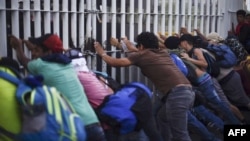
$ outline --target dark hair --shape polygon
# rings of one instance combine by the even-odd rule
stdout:
[[[204,41],[200,36],[193,36],[194,40],[193,47],[206,48],[208,45],[208,41]]]
[[[237,17],[239,15],[241,15],[245,17],[246,15],[246,11],[242,9],[241,9],[237,11],[236,13]]]
[[[28,40],[33,44],[34,44],[43,49],[44,52],[48,52],[46,51],[50,50],[54,53],[62,53],[64,49],[63,48],[63,44],[59,36],[55,34],[50,33],[46,33],[46,34],[39,37],[30,37]]]
[[[169,49],[177,49],[180,43],[180,39],[177,37],[173,36],[169,36],[164,42],[164,45]]]
[[[50,51],[48,50],[50,49],[43,44],[43,43],[48,37],[52,35],[51,33],[48,33],[43,36],[37,37],[38,38],[30,37],[28,39],[31,43],[36,45],[42,49],[44,53],[45,52]]]
[[[194,43],[194,37],[190,34],[183,34],[180,38],[180,42],[185,41],[186,41],[191,45],[195,44]]]
[[[1,58],[0,56],[0,66],[1,66],[5,67],[9,69],[18,77],[20,77],[20,72],[21,70],[19,65],[17,61],[9,57],[3,57]]]
[[[143,45],[145,49],[146,48],[157,49],[159,48],[158,42],[158,39],[154,33],[150,32],[144,32],[140,33],[137,37],[137,45],[140,46],[138,45]]]

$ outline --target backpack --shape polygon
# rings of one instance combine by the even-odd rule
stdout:
[[[188,70],[186,66],[180,58],[175,54],[174,53],[170,53],[170,55],[172,59],[175,64],[179,69],[179,71],[180,69],[182,73],[186,76],[188,75]]]
[[[115,80],[110,76],[106,73],[98,71],[93,71],[96,75],[99,80],[102,80],[101,77],[107,80],[103,83],[107,85],[115,92],[121,88],[121,84]]]
[[[110,126],[114,132],[121,135],[130,133],[131,132],[141,129],[141,127],[138,121],[139,118],[141,121],[148,118],[143,114],[149,114],[145,111],[153,110],[148,108],[152,107],[151,102],[152,94],[148,87],[141,83],[137,82],[133,82],[131,83],[125,84],[117,91],[112,95],[110,95],[105,98],[103,103],[98,107],[96,111],[97,115],[101,122],[103,122]]]
[[[197,77],[198,79],[195,69],[198,67],[189,61],[184,59],[183,58],[183,63],[184,63],[188,71],[187,75],[186,76],[188,80],[193,84],[191,85],[197,85]]]
[[[208,46],[204,49],[206,49],[215,55],[216,61],[218,62],[219,66],[223,68],[227,68],[234,67],[237,63],[237,59],[235,55],[227,45],[223,44],[213,45],[215,44],[208,44]]]
[[[80,118],[74,111],[70,104],[61,95],[56,89],[57,88],[47,86],[41,84],[42,77],[39,77],[30,75],[23,79],[18,79],[7,73],[0,70],[0,77],[11,82],[17,86],[16,94],[16,98],[20,106],[21,113],[22,119],[22,128],[20,133],[11,138],[23,141],[53,141],[57,140],[72,141],[85,141],[86,135],[84,128],[84,124]]]
[[[219,64],[209,51],[205,49],[201,48],[203,55],[208,65],[206,69],[207,73],[208,73],[213,77],[217,77],[220,73],[220,68]],[[193,53],[195,48],[194,47],[188,52],[189,56],[193,57]]]
[[[244,47],[239,41],[237,38],[229,37],[224,40],[224,44],[226,44],[231,50],[235,55],[237,59],[237,64],[240,64],[240,62],[246,59],[248,54]]]

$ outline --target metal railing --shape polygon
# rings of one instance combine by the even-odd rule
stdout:
[[[133,42],[137,34],[143,31],[151,31],[155,33],[161,33],[169,36],[172,33],[179,33],[180,27],[187,27],[189,32],[198,27],[205,35],[213,31],[218,32],[222,37],[226,36],[228,30],[230,30],[232,22],[236,23],[236,18],[235,14],[236,10],[243,8],[244,0],[156,0],[0,0],[0,30],[1,34],[0,43],[0,56],[13,56],[15,59],[15,54],[11,49],[7,47],[9,44],[7,38],[8,34],[13,34],[18,37],[26,39],[31,36],[39,36],[42,34],[50,32],[58,34],[63,41],[64,47],[67,48],[73,45],[84,49],[84,40],[90,37],[102,43],[109,40],[110,36],[118,38],[126,36]],[[113,77],[123,83],[133,81],[139,81],[152,86],[150,82],[142,75],[138,69],[134,67],[124,68],[116,68],[108,66],[92,53],[88,52],[87,58],[89,67],[94,70],[105,71]],[[114,57],[118,56],[123,58],[124,54],[120,52],[114,47],[107,44],[107,48],[110,55]],[[25,53],[29,56],[29,53],[25,48]]]

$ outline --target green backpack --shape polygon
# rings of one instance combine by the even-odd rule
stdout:
[[[39,77],[30,75],[25,78],[20,80],[7,73],[3,71],[0,71],[0,77],[11,82],[17,86],[16,95],[17,100],[20,106],[21,113],[22,117],[22,126],[21,132],[17,135],[5,134],[15,140],[28,141],[57,141],[61,140],[66,141],[86,141],[86,134],[83,122],[70,105],[65,98],[63,98],[59,91],[55,88],[44,85],[41,83],[42,77]]]

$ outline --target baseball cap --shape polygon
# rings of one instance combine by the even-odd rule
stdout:
[[[48,33],[46,34],[36,38],[32,37],[29,38],[29,40],[31,43],[36,45],[42,48],[45,48],[50,50],[54,53],[62,53],[64,51],[62,42],[59,36],[55,34]]]

